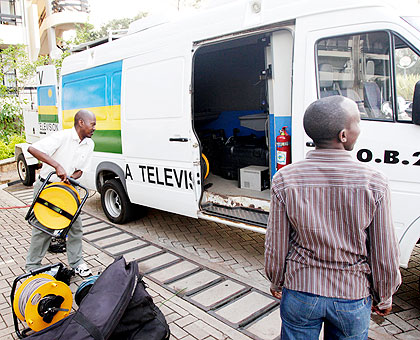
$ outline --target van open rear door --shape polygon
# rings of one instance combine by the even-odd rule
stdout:
[[[198,203],[201,191],[200,150],[192,128],[190,94],[191,64],[191,46],[182,46],[175,42],[161,49],[124,60],[122,82],[122,137],[123,153],[126,164],[126,176],[127,189],[131,202],[193,217],[197,217]]]

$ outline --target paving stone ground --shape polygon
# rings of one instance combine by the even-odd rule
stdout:
[[[154,242],[178,254],[189,258],[212,269],[228,275],[238,280],[268,292],[268,283],[264,276],[263,265],[264,235],[229,227],[215,223],[202,220],[197,220],[150,209],[144,218],[120,227],[147,240]],[[15,277],[23,273],[26,252],[29,245],[30,235],[30,228],[24,218],[27,209],[0,210],[0,273],[3,280],[0,280],[0,339],[15,339],[12,316],[9,299],[11,285]],[[249,339],[246,335],[242,334],[198,308],[149,280],[149,291],[169,322],[173,339]],[[385,318],[372,315],[369,337],[373,339],[420,339],[420,298],[418,287],[420,268],[420,248],[416,247],[408,268],[402,270],[403,284],[394,299],[393,313]],[[113,258],[84,241],[84,257],[94,272],[99,272],[111,262]],[[84,208],[87,212],[105,220],[100,204],[99,195],[95,194],[88,201]],[[0,189],[0,207],[21,206],[22,202]],[[53,255],[48,253],[44,263],[68,262],[65,255]],[[70,287],[74,293],[82,279],[76,276]]]
[[[24,219],[27,209],[0,209],[0,272],[1,276],[0,285],[0,339],[18,339],[15,333],[10,302],[11,287],[15,278],[24,273],[25,258],[30,239],[30,227]],[[197,340],[209,340],[218,339],[223,340],[232,339],[249,340],[250,338],[229,326],[156,284],[152,280],[145,279],[145,283],[149,286],[148,291],[156,304],[163,312],[169,324],[172,335],[170,339]],[[113,258],[86,242],[83,242],[84,259],[95,274],[100,272],[113,261]],[[0,188],[0,208],[21,206],[24,204]],[[67,265],[67,259],[66,254],[54,254],[48,253],[42,263],[46,265],[61,262]],[[82,280],[79,276],[74,276],[69,287],[74,294]]]
[[[195,261],[200,262],[221,272],[234,274],[236,278],[268,292],[269,286],[264,274],[264,235],[246,230],[243,230],[212,222],[194,219],[149,208],[147,216],[120,227],[146,239],[150,240],[181,254],[193,257]],[[420,266],[420,245],[417,245],[412,255],[407,269],[401,268],[403,283],[394,298],[393,312],[384,318],[372,313],[371,325],[369,337],[373,339],[420,339],[420,297],[419,288]],[[100,201],[100,197],[96,192],[88,201],[85,207],[86,211],[106,220]]]

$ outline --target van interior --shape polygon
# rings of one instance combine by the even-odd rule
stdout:
[[[225,217],[239,221],[251,222],[256,225],[266,226],[270,196],[269,141],[269,127],[267,97],[266,60],[265,56],[269,35],[262,34],[200,47],[195,54],[193,88],[193,119],[195,131],[200,141],[202,153],[208,161],[209,174],[203,181],[203,194],[200,207],[207,213]],[[206,163],[202,158],[203,176],[207,169]]]

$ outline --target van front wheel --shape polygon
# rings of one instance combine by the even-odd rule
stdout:
[[[129,199],[121,183],[117,180],[111,179],[104,184],[102,188],[101,195],[101,201],[102,207],[107,217],[111,222],[119,224],[123,224],[129,221],[132,217],[132,204]]]
[[[22,153],[18,155],[17,162],[17,171],[20,179],[25,186],[32,186],[32,185],[35,181],[35,167],[33,166],[28,166],[25,159],[24,155]]]

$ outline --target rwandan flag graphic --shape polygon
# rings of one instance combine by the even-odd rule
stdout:
[[[122,154],[121,133],[121,83],[122,61],[119,61],[62,76],[62,97],[63,129],[71,128],[73,125],[74,116],[79,109],[86,109],[92,111],[96,116],[97,121],[96,130],[92,138],[95,143],[95,151]]]
[[[38,111],[38,123],[59,123],[58,116],[58,110],[56,104],[57,103],[55,86],[41,86],[37,88]]]

